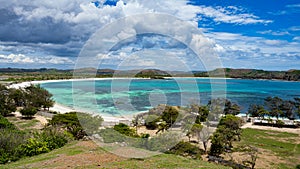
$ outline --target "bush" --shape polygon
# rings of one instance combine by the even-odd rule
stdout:
[[[103,121],[102,117],[98,116],[93,116],[89,114],[85,113],[73,112],[69,112],[71,113],[61,114],[54,115],[51,121],[49,121],[49,125],[55,126],[59,126],[65,128],[67,132],[71,133],[74,137],[76,139],[81,139],[88,134],[93,134],[97,132]]]
[[[44,141],[47,142],[47,147],[51,150],[56,149],[62,147],[68,142],[69,138],[67,135],[58,129],[56,128],[47,128],[40,134],[40,138]]]
[[[168,151],[166,152],[169,153],[174,154],[186,157],[189,157],[195,159],[202,159],[201,154],[202,156],[205,152],[198,147],[188,142],[181,141],[175,146]]]
[[[17,128],[5,118],[4,117],[0,115],[0,129],[8,129],[13,130]]]
[[[21,132],[17,130],[4,129],[0,129],[0,164],[4,164],[10,161],[15,161],[22,157],[23,156],[21,152],[19,151],[18,146],[26,142],[23,140],[26,140],[27,136],[24,132]]]
[[[136,135],[135,130],[131,129],[128,125],[121,123],[118,124],[114,126],[114,130],[120,132],[118,133],[123,134],[127,136],[134,137],[138,137],[138,135]]]
[[[37,113],[37,109],[34,107],[25,107],[25,108],[20,111],[20,112],[22,115],[23,116],[28,117],[26,118],[31,118]]]
[[[152,151],[158,151],[165,152],[176,145],[181,139],[182,138],[181,133],[175,132],[166,132],[159,134],[154,137],[150,138],[147,143],[146,148]]]
[[[296,169],[300,169],[300,165],[299,163],[296,167]]]
[[[28,139],[27,139],[26,143],[21,145],[20,147],[20,151],[26,156],[32,156],[44,153],[46,153],[54,149],[60,148],[61,147],[65,145],[68,141],[68,140],[67,136],[57,129],[55,128],[48,128],[43,131],[44,132],[39,133],[35,133],[34,136]]]
[[[102,138],[104,143],[109,143],[120,142],[124,142],[126,141],[126,137],[122,136],[122,134],[121,134],[112,128],[106,128],[108,129],[103,129],[99,131],[98,135]]]
[[[21,145],[21,148],[20,148],[22,152],[25,156],[32,156],[37,155],[43,153],[49,152],[50,150],[47,145],[47,142],[44,141],[34,137],[33,138],[29,138],[26,142],[25,144]]]
[[[160,117],[156,115],[148,115],[146,119],[145,120],[145,125],[148,130],[153,130],[157,129],[158,125],[157,123],[160,119]]]
[[[285,123],[281,120],[277,120],[276,123],[277,127],[283,127]]]

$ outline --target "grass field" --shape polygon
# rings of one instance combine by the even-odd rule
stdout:
[[[75,141],[70,143],[62,148],[58,149],[46,154],[42,154],[34,157],[25,158],[13,163],[5,165],[0,165],[0,168],[4,169],[19,168],[29,168],[33,169],[48,168],[75,168],[82,169],[91,168],[89,169],[98,168],[130,168],[134,169],[139,168],[146,168],[150,169],[157,168],[168,168],[172,169],[176,168],[180,169],[201,168],[228,168],[223,166],[199,160],[195,160],[182,157],[174,155],[166,154],[159,155],[144,159],[131,159],[120,157],[105,151],[101,148],[96,145],[91,141]]]
[[[72,141],[62,148],[54,150],[48,153],[28,158],[21,159],[19,161],[4,165],[0,165],[0,169],[23,168],[34,168],[38,169],[43,168],[105,168],[150,168],[148,169],[157,168],[188,168],[228,168],[221,165],[219,165],[200,160],[195,160],[174,155],[168,154],[164,154],[142,159],[130,159],[121,157],[108,152],[104,150],[91,141]],[[256,168],[289,169],[295,169],[296,165],[300,164],[300,135],[291,133],[266,130],[250,129],[243,129],[242,137],[240,142],[236,142],[234,146],[251,145],[257,147],[259,152],[257,161],[256,162]],[[19,127],[33,130],[38,126],[38,122],[34,119],[30,120],[26,120],[10,117],[9,120]],[[239,154],[233,157],[238,160]]]
[[[298,134],[265,130],[251,129],[243,129],[243,132],[241,142],[237,143],[239,145],[251,145],[257,147],[259,150],[259,154],[257,162],[259,168],[295,168],[300,162],[300,135]]]

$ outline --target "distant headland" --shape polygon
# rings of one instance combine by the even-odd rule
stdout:
[[[277,80],[296,81],[300,81],[300,70],[296,70],[294,69],[286,71],[271,71],[255,69],[242,69],[224,68],[220,68],[210,71],[192,71],[188,72],[182,71],[167,71],[156,69],[130,70],[124,70],[102,69],[88,68],[61,70],[63,69],[50,69],[46,68],[34,69],[10,68],[0,68],[0,80],[5,81],[24,81],[41,80],[64,79],[80,78],[93,77],[101,78],[110,77],[135,77],[157,79],[163,79],[163,77],[223,77],[230,78],[253,79],[272,79]]]

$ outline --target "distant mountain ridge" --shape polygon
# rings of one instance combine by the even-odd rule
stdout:
[[[300,70],[294,70],[294,69],[286,71],[269,71],[254,69],[237,69],[225,68],[221,68],[223,69],[218,69],[209,72],[210,76],[214,76],[215,73],[222,71],[224,71],[226,77],[233,78],[252,79],[275,79],[279,80],[296,81],[300,81]]]
[[[254,79],[272,79],[292,81],[300,81],[300,70],[296,70],[294,69],[286,71],[268,71],[256,69],[242,69],[224,68],[220,68],[210,71],[194,71],[190,72],[178,71],[166,71],[155,69],[133,70],[120,70],[106,69],[84,68],[74,70],[70,69],[69,70],[53,69],[42,68],[38,69],[30,69],[8,68],[0,68],[0,73],[4,74],[23,73],[27,73],[34,74],[38,73],[53,74],[67,73],[71,76],[73,73],[77,74],[88,75],[95,75],[95,73],[97,77],[133,77],[131,76],[138,77],[175,77],[190,77],[194,76],[199,77],[224,77],[231,78]]]

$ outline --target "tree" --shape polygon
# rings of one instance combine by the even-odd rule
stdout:
[[[267,97],[265,100],[265,104],[268,108],[269,110],[270,116],[275,117],[278,119],[281,115],[282,117],[282,113],[283,113],[281,109],[280,108],[282,104],[283,100],[281,98],[277,97]]]
[[[282,112],[281,117],[284,118],[284,117],[286,118],[293,119],[294,117],[294,109],[295,105],[294,102],[288,100],[284,100],[280,106],[279,108],[280,108]]]
[[[188,137],[189,143],[190,141],[190,139],[192,135],[192,131],[191,130],[194,124],[195,124],[195,120],[196,118],[194,114],[190,114],[188,115],[183,119],[183,123],[181,127],[182,131],[185,132],[187,137]]]
[[[168,129],[168,126],[166,122],[164,121],[160,121],[162,122],[158,122],[158,129],[156,133],[157,135],[159,132],[163,132]]]
[[[223,117],[222,117],[217,127],[217,129],[212,138],[212,143],[211,148],[209,154],[211,155],[218,156],[224,152],[226,150],[231,150],[233,146],[232,147],[232,142],[234,141],[238,141],[240,140],[240,136],[242,131],[240,127],[241,127],[242,121],[240,118],[232,115],[227,115]]]
[[[263,106],[259,106],[258,110],[257,114],[258,112],[259,117],[260,117],[264,119],[265,116],[271,114],[266,110],[265,109]]]
[[[154,130],[157,129],[158,125],[157,122],[159,121],[160,117],[156,115],[148,115],[146,119],[145,120],[145,124],[146,128],[150,130]]]
[[[240,113],[240,109],[241,109],[236,103],[232,103],[230,100],[222,98],[216,98],[218,99],[213,99],[208,102],[208,106],[210,109],[211,114],[209,115],[213,115],[213,119],[209,119],[212,120],[218,121],[219,118],[221,114],[225,114],[225,115],[229,114],[236,115]]]
[[[162,114],[161,119],[166,122],[166,130],[172,126],[176,120],[179,114],[179,110],[176,107],[172,106],[166,106],[165,109]]]
[[[87,135],[87,134],[91,134],[97,131],[101,125],[101,123],[103,119],[99,116],[93,117],[92,115],[84,113],[76,112],[69,112],[71,113],[62,114],[58,114],[54,116],[53,116],[52,120],[49,121],[49,125],[55,126],[59,126],[66,129],[66,131],[67,131],[73,135],[76,139],[80,139]],[[80,124],[81,120],[83,125]]]
[[[258,111],[259,109],[259,105],[254,104],[250,104],[250,105],[248,109],[248,114],[252,117],[258,117],[259,115]]]
[[[21,116],[25,116],[27,118],[31,118],[37,113],[37,109],[34,107],[26,107],[24,108],[19,112],[23,115]]]
[[[300,118],[300,98],[294,98],[294,102],[293,102],[297,113]]]
[[[212,133],[212,129],[211,131],[210,128],[202,125],[200,124],[195,123],[191,129],[191,131],[192,135],[197,137],[197,141],[200,143],[198,144],[202,143],[204,148],[204,151],[207,152],[207,145],[209,140]]]
[[[25,105],[26,107],[31,106],[35,107],[39,109],[40,108],[44,108],[44,109],[48,108],[49,110],[49,107],[53,106],[54,102],[51,97],[52,97],[52,94],[38,85],[31,85],[27,87],[26,86],[24,93],[25,91]]]
[[[16,111],[16,105],[13,99],[10,97],[11,89],[8,89],[6,86],[0,85],[0,114],[4,116],[6,116],[15,111]]]
[[[209,115],[209,110],[208,106],[198,106],[198,115],[196,119],[196,123],[199,123],[207,121],[208,113]]]
[[[24,101],[25,103],[24,98],[24,94],[23,90],[19,89],[11,89],[11,91],[9,97],[14,100],[14,102],[17,107],[21,107],[24,106]]]
[[[141,122],[140,118],[141,120],[141,116],[139,115],[137,115],[133,117],[132,123],[135,128],[136,135],[137,133],[138,135],[138,128]]]

